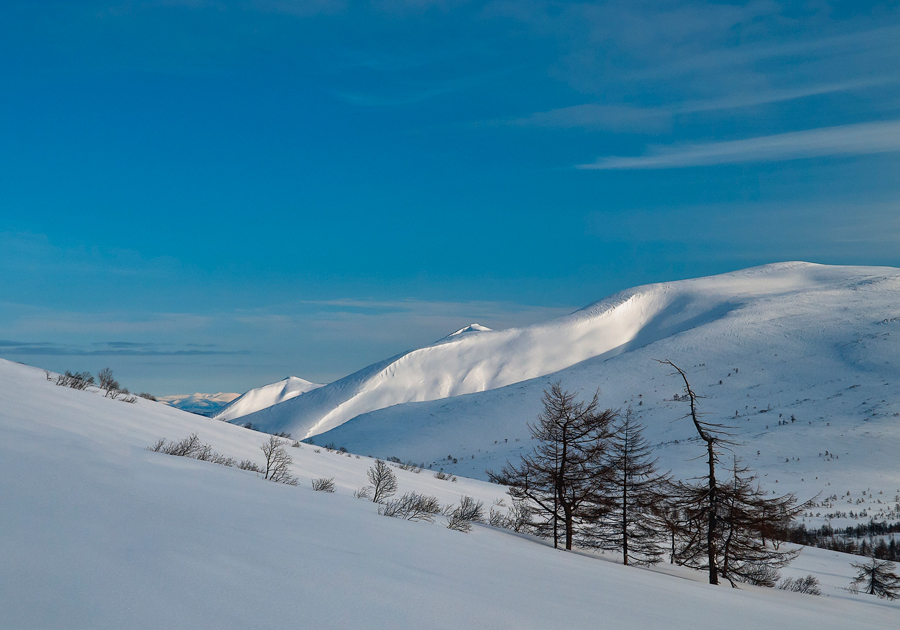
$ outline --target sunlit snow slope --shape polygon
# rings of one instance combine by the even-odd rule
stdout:
[[[300,438],[313,436],[336,427],[361,414],[407,402],[428,401],[494,389],[557,372],[585,361],[604,361],[621,354],[695,330],[699,357],[726,344],[736,356],[759,350],[741,337],[749,329],[776,349],[782,343],[808,355],[817,353],[822,347],[854,342],[857,325],[900,315],[896,309],[900,271],[887,268],[836,267],[799,263],[780,263],[707,278],[643,286],[619,293],[565,317],[533,326],[500,331],[468,332],[378,363],[324,387],[248,416],[246,420],[269,431],[287,431]],[[899,325],[895,322],[879,329],[882,334]],[[882,363],[876,363],[875,372],[883,373]]]
[[[469,535],[445,529],[442,516],[433,524],[380,517],[373,502],[353,498],[352,491],[364,483],[370,460],[304,445],[288,449],[295,459],[291,471],[302,478],[296,487],[267,482],[252,472],[147,451],[146,447],[161,438],[179,439],[193,432],[223,455],[260,462],[262,434],[141,399],[132,405],[91,392],[58,387],[40,370],[0,360],[0,606],[0,628],[12,630],[131,629],[366,628],[371,630],[405,628],[594,628],[600,625],[624,630],[653,628],[754,630],[770,626],[803,630],[896,628],[900,605],[844,591],[852,576],[851,556],[806,549],[787,572],[792,575],[817,574],[827,596],[817,597],[751,587],[738,590],[704,584],[700,573],[666,565],[649,572],[585,555],[552,550],[540,541],[479,525]],[[489,503],[503,488],[473,480],[440,481],[431,474],[397,470],[401,493],[412,490],[437,495],[442,503],[456,502],[463,493]],[[312,492],[310,478],[335,477],[335,494]]]
[[[876,520],[900,520],[900,299],[900,270],[891,268],[837,267],[793,263],[761,267],[709,278],[641,287],[611,300],[643,323],[637,333],[627,332],[616,350],[547,375],[493,390],[427,402],[404,404],[366,413],[314,439],[320,444],[332,443],[356,451],[432,463],[463,475],[485,478],[485,469],[497,469],[531,447],[527,425],[540,412],[542,391],[554,380],[588,397],[599,387],[603,407],[629,408],[647,425],[646,433],[662,466],[684,479],[703,474],[702,450],[690,422],[680,419],[689,411],[685,403],[674,399],[683,386],[678,376],[654,359],[670,359],[687,371],[707,420],[730,425],[737,443],[732,451],[760,473],[761,481],[774,492],[794,491],[804,500],[820,494],[816,508],[807,512],[807,524],[845,526]],[[554,323],[560,329],[604,327],[611,314],[605,306],[590,308]],[[722,466],[730,465],[731,453],[725,452]]]
[[[280,381],[250,390],[234,400],[214,416],[217,420],[231,421],[241,417],[272,406],[323,386],[295,376],[290,376]]]

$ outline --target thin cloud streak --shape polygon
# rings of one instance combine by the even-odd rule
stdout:
[[[900,151],[900,120],[838,126],[730,141],[683,145],[674,147],[652,147],[647,155],[632,157],[609,156],[600,158],[595,163],[575,165],[580,170],[626,170],[679,168],[752,162],[768,162],[831,156],[871,155]]]
[[[591,103],[559,108],[531,114],[525,117],[490,123],[498,125],[563,129],[579,128],[600,129],[629,132],[656,132],[671,127],[673,117],[677,115],[747,108],[836,93],[859,90],[897,83],[897,78],[879,78],[817,85],[790,89],[775,89],[750,93],[737,93],[719,98],[689,101],[662,107],[637,107]]]

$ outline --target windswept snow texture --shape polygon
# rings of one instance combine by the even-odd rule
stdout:
[[[740,590],[704,585],[701,573],[662,564],[652,571],[623,566],[595,556],[555,551],[540,541],[481,525],[467,535],[446,529],[440,516],[434,524],[380,517],[373,502],[353,498],[352,491],[363,484],[372,460],[303,445],[288,449],[294,458],[291,472],[301,478],[297,487],[271,483],[248,471],[148,451],[146,447],[162,437],[177,440],[193,432],[222,455],[261,462],[262,434],[141,399],[133,405],[103,397],[101,393],[58,387],[40,370],[0,360],[0,559],[0,628],[13,630],[130,629],[367,628],[501,629],[588,628],[702,630],[753,630],[768,627],[814,630],[857,628],[894,630],[900,617],[900,603],[847,593],[853,557],[812,549],[804,550],[786,574],[819,576],[826,596],[817,597],[746,586]],[[397,471],[401,491],[427,492],[447,504],[468,493],[489,505],[503,488],[462,478],[455,483],[435,479],[430,472]],[[309,480],[334,476],[337,488],[334,494],[312,492]]]
[[[231,421],[254,412],[267,408],[323,386],[295,376],[290,376],[280,381],[250,390],[233,401],[214,416],[217,420]]]
[[[198,393],[186,395],[177,395],[163,396],[157,397],[158,401],[184,411],[204,416],[211,417],[217,414],[234,400],[240,396],[236,393],[224,393],[221,392],[213,394],[203,393]]]

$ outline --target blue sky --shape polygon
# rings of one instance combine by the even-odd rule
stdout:
[[[391,355],[432,341],[472,321],[499,328],[545,320],[637,284],[712,274],[779,260],[900,266],[900,2],[751,2],[747,3],[394,0],[355,2],[316,0],[25,2],[0,3],[0,312],[0,356],[56,370],[112,367],[125,386],[160,394],[244,390],[293,374],[324,383]]]

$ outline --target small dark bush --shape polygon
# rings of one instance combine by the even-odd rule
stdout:
[[[778,589],[813,595],[821,595],[820,582],[815,576],[810,575],[800,578],[786,578],[779,583],[777,587]]]
[[[335,493],[335,484],[333,478],[320,478],[318,479],[314,479],[311,481],[312,489],[315,491],[320,492]]]
[[[240,469],[244,470],[248,470],[259,473],[263,472],[261,468],[250,460],[243,460],[236,466]]]
[[[72,373],[67,370],[65,374],[57,376],[56,385],[68,387],[78,390],[85,390],[86,388],[95,384],[94,376],[87,372]]]
[[[479,522],[484,522],[484,516],[483,503],[468,496],[463,496],[459,505],[445,511],[445,515],[447,518],[447,528],[450,529],[463,532],[469,532],[472,527],[472,523]]]
[[[152,446],[147,449],[154,452],[161,452],[168,455],[186,457],[203,461],[208,461],[217,464],[231,467],[236,464],[236,460],[221,455],[215,452],[210,445],[201,443],[196,433],[194,433],[180,441],[176,442],[169,442],[163,438],[159,440]]]
[[[353,497],[360,499],[368,499],[370,495],[370,488],[367,486],[363,486],[353,493]]]
[[[378,513],[381,515],[413,521],[423,521],[433,522],[434,516],[442,511],[437,497],[410,492],[395,500],[388,501],[379,507]]]

